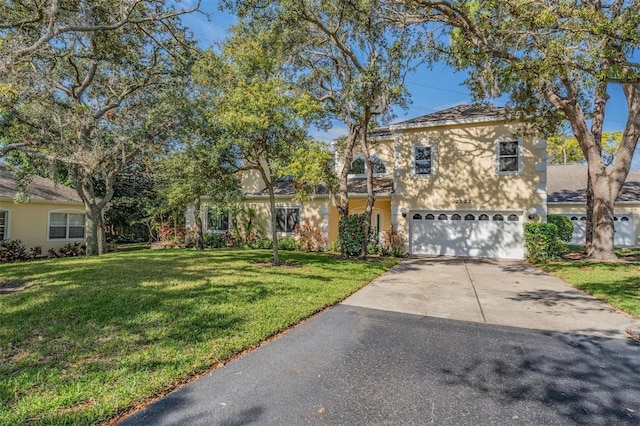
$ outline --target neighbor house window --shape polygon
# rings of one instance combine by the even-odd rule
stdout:
[[[300,208],[276,208],[276,232],[293,233],[295,228],[300,222]]]
[[[434,172],[433,164],[434,154],[434,150],[432,146],[414,146],[414,159],[413,176],[433,176]]]
[[[228,213],[222,213],[216,214],[212,211],[209,211],[207,217],[207,229],[210,231],[224,232],[229,230],[229,217]]]
[[[496,142],[496,171],[500,174],[517,174],[521,172],[522,167],[520,141],[516,140],[504,140]]]
[[[0,241],[5,240],[7,237],[7,220],[8,216],[7,211],[0,211]]]
[[[59,213],[50,213],[49,222],[49,239],[83,239],[85,235],[85,214]]]

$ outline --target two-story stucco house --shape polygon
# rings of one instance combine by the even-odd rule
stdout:
[[[495,107],[478,107],[462,105],[378,129],[371,133],[376,198],[372,220],[373,229],[380,233],[393,227],[407,238],[407,253],[520,259],[524,257],[523,224],[530,220],[544,220],[546,216],[546,143],[531,136],[522,136],[522,124],[510,122],[505,118],[503,109]],[[296,225],[307,219],[324,232],[329,242],[337,240],[339,216],[327,193],[321,187],[314,199],[302,203],[294,201],[292,183],[284,181],[277,184],[276,195],[278,233],[291,235]],[[269,233],[268,195],[258,173],[247,172],[241,177],[247,205],[255,210],[264,230]],[[351,213],[363,212],[366,200],[366,184],[363,158],[356,153],[349,182]],[[210,231],[225,230],[230,225],[227,217],[205,219]]]

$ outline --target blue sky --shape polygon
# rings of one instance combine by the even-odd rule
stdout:
[[[391,122],[396,122],[448,108],[457,105],[471,102],[469,91],[463,84],[466,74],[453,71],[450,67],[443,64],[435,64],[430,68],[426,66],[422,66],[414,73],[407,76],[406,84],[411,96],[411,103],[407,111],[395,108],[396,118]],[[203,48],[210,46],[214,43],[222,40],[226,37],[227,29],[235,20],[233,16],[217,10],[218,0],[202,0],[203,9],[211,13],[210,19],[200,13],[184,16],[184,22],[190,29]],[[605,131],[611,131],[622,130],[626,122],[627,109],[624,97],[619,87],[612,87],[610,91],[611,98],[608,103],[607,114],[605,120]],[[329,141],[345,134],[347,130],[340,123],[336,123],[333,128],[327,131],[311,131],[312,135],[319,140]],[[187,0],[182,3],[188,4],[194,0]],[[498,101],[493,102],[497,105],[505,104]]]

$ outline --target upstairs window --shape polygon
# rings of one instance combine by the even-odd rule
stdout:
[[[350,174],[359,175],[364,175],[365,173],[365,162],[363,158],[359,157],[354,160],[351,167]]]
[[[519,140],[503,140],[496,142],[496,172],[499,174],[518,174],[522,172],[521,144]]]
[[[293,233],[296,227],[300,222],[300,208],[276,208],[276,231],[284,233]]]
[[[415,146],[414,149],[414,169],[413,167],[414,176],[433,176],[433,158],[434,156],[433,147],[429,146]]]
[[[49,239],[52,240],[58,239],[63,240],[61,239],[75,240],[84,239],[85,233],[85,214],[59,213],[50,213],[49,222]]]
[[[366,168],[365,161],[363,157],[359,157],[353,160],[349,174],[354,175],[366,175]],[[374,175],[381,175],[387,173],[386,167],[383,161],[375,156],[371,156],[371,163]]]

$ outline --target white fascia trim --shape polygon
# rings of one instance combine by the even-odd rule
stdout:
[[[418,208],[410,208],[407,213],[418,213],[422,212],[435,213],[472,213],[472,212],[485,213],[489,212],[494,213],[513,213],[518,212],[523,215],[523,209],[503,209],[499,208],[489,209],[440,209]]]
[[[584,202],[569,202],[549,201],[548,204],[553,205],[575,205],[586,206],[586,201]],[[618,202],[615,202],[615,205],[638,205],[639,208],[640,206],[640,202],[638,201],[622,201]]]
[[[354,198],[366,198],[369,196],[365,193],[349,193],[348,196]],[[387,192],[383,193],[375,193],[376,200],[382,197],[386,198],[389,197],[389,199],[392,195],[392,193],[390,192]]]
[[[367,141],[375,142],[384,141],[393,141],[393,135],[388,136],[390,137],[384,137],[380,136],[374,137],[369,137],[368,136]]]
[[[465,124],[495,122],[500,122],[507,121],[506,117],[502,116],[488,116],[484,117],[479,117],[467,119],[437,121],[433,122],[424,122],[404,124],[400,123],[389,126],[389,128],[392,132],[398,130],[434,127],[449,126],[463,124]]]
[[[84,208],[84,203],[80,202],[70,201],[59,201],[39,200],[35,200],[31,199],[27,202],[20,202],[16,203],[14,198],[1,197],[0,200],[2,202],[9,202],[13,204],[23,205],[32,204],[38,204],[59,205],[78,206]]]

